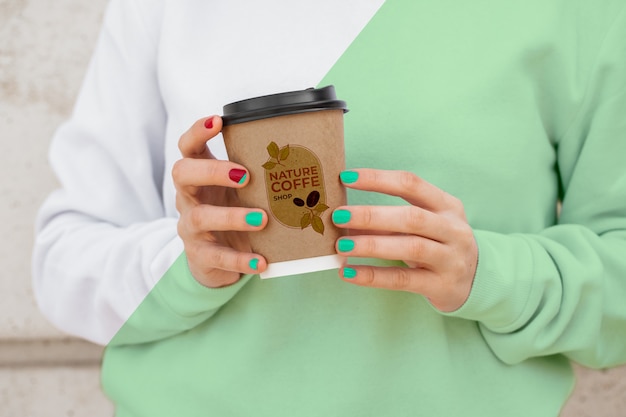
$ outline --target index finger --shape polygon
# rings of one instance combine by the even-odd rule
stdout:
[[[344,185],[351,188],[360,190],[377,192],[399,197],[411,204],[433,212],[440,212],[453,208],[457,208],[459,202],[456,198],[432,184],[410,172],[404,171],[383,170],[371,169],[355,169],[342,172],[340,177]]]
[[[188,158],[210,158],[211,156],[208,148],[206,142],[216,136],[222,130],[222,119],[218,116],[210,116],[210,117],[199,119],[180,137],[178,144],[179,149],[183,157]]]

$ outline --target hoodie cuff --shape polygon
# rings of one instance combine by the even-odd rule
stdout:
[[[525,320],[525,310],[532,291],[533,283],[533,265],[532,252],[526,240],[520,235],[506,235],[479,230],[474,232],[478,248],[478,265],[471,291],[467,300],[459,309],[442,315],[480,322],[492,331],[500,333],[506,333],[516,330]]]
[[[229,286],[217,288],[211,288],[203,286],[192,276],[185,253],[183,252],[160,280],[155,289],[162,303],[166,305],[177,315],[182,318],[190,318],[205,315],[209,316],[235,296],[240,289],[248,282],[253,275],[244,275],[235,283]]]

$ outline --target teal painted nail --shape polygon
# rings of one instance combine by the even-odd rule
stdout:
[[[359,176],[358,172],[352,171],[344,171],[340,173],[340,178],[343,183],[349,184],[353,183],[357,181]]]
[[[347,279],[352,279],[356,277],[356,270],[352,268],[346,267],[344,267],[343,272],[343,277]]]
[[[255,258],[249,261],[249,265],[251,269],[256,270],[258,269],[258,266],[259,260]]]
[[[340,239],[338,243],[338,247],[339,251],[344,252],[350,251],[354,249],[355,245],[354,241],[350,239]]]
[[[239,179],[238,184],[243,184],[246,180],[247,176],[247,172],[246,174],[244,174],[240,180]]]
[[[261,225],[263,220],[263,216],[262,213],[258,212],[250,212],[245,216],[245,220],[248,225],[252,226],[257,227]]]
[[[332,219],[334,223],[339,224],[344,224],[350,221],[351,217],[351,213],[347,210],[335,210],[332,215]]]

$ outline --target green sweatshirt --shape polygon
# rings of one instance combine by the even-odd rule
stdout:
[[[557,417],[573,386],[570,359],[598,369],[626,363],[626,2],[619,0],[536,0],[511,2],[389,1],[244,2],[146,2],[114,0],[73,120],[58,133],[52,155],[65,189],[43,208],[36,262],[38,297],[55,322],[87,322],[65,326],[66,330],[108,345],[103,366],[103,388],[117,406],[117,417],[164,416],[381,416]],[[351,110],[345,116],[347,167],[408,170],[462,200],[479,248],[478,267],[469,300],[455,312],[443,314],[417,294],[359,287],[340,281],[336,270],[264,280],[246,275],[235,285],[218,289],[204,288],[192,278],[178,237],[170,168],[177,157],[176,140],[196,118],[220,112],[222,104],[248,97],[331,83]],[[106,199],[78,181],[86,160],[102,168],[110,185]],[[349,204],[407,204],[399,199],[375,193],[349,192]],[[350,263],[394,263],[371,259],[350,259]],[[81,262],[64,253],[87,253]],[[79,301],[85,292],[95,307]],[[84,146],[75,157],[78,139]],[[90,146],[107,152],[86,152]]]

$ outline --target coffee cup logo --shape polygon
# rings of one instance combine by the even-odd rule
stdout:
[[[322,215],[328,208],[322,167],[319,158],[310,150],[304,146],[288,144],[282,147],[272,141],[267,147],[269,158],[264,164],[266,189],[271,213],[278,222],[287,227],[305,229],[310,226],[315,232],[323,235],[325,228]]]

